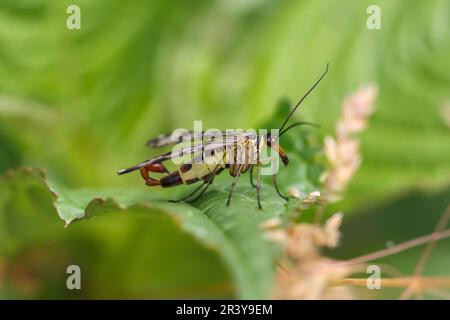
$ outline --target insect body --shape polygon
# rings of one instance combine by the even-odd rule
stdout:
[[[171,187],[184,184],[188,185],[199,181],[203,183],[191,193],[181,199],[171,202],[186,201],[195,201],[205,192],[212,183],[215,177],[223,171],[228,170],[233,179],[230,192],[228,196],[227,205],[229,205],[238,179],[243,173],[250,171],[250,182],[256,189],[258,207],[261,208],[260,194],[261,178],[261,166],[263,162],[268,160],[261,157],[261,150],[266,147],[275,151],[286,167],[290,161],[278,142],[282,134],[294,127],[305,124],[314,125],[307,122],[297,122],[285,128],[288,121],[301,103],[323,78],[328,70],[328,63],[326,70],[316,82],[300,100],[289,114],[279,130],[279,135],[265,134],[258,135],[254,132],[204,132],[197,134],[188,131],[174,138],[174,134],[161,135],[147,142],[148,147],[161,147],[180,144],[187,140],[195,143],[190,146],[177,148],[169,152],[145,161],[135,166],[118,171],[119,175],[139,170],[147,186]],[[174,172],[169,172],[163,163],[170,159],[180,159],[189,155],[191,160],[183,162]],[[277,183],[276,174],[273,174],[273,183],[278,194],[287,201],[289,199],[280,192]],[[153,178],[149,173],[167,173],[160,179]],[[253,181],[253,170],[256,166],[257,172],[257,178],[256,185]]]

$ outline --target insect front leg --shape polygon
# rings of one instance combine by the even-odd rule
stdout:
[[[254,166],[252,164],[250,170],[249,174],[250,178],[250,183],[252,186],[252,187],[256,188],[256,185],[253,180],[253,170]]]
[[[256,183],[257,198],[258,208],[261,209],[262,209],[261,200],[260,193],[261,195],[261,172],[260,163],[258,163],[257,168],[257,185]]]
[[[272,180],[276,191],[278,195],[282,198],[287,201],[289,201],[289,197],[286,196],[282,194],[278,186],[277,179],[277,174],[274,173],[272,176]],[[265,162],[271,162],[276,161],[275,157],[267,157],[269,158],[262,159],[260,162],[260,164],[264,163]]]
[[[289,197],[283,195],[279,189],[277,182],[277,176],[275,173],[272,177],[273,183],[276,190],[276,191],[280,197],[287,201],[289,201]]]

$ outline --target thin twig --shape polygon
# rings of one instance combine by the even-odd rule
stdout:
[[[349,264],[349,265],[362,263],[392,255],[400,252],[426,243],[430,241],[437,241],[445,238],[450,237],[450,229],[428,235],[427,235],[411,240],[402,243],[386,249],[381,250],[368,254],[351,259],[342,261],[338,261],[337,263]]]
[[[425,266],[431,255],[436,245],[436,240],[433,239],[428,243],[419,260],[416,265],[413,275],[418,276],[422,274],[424,270]],[[434,233],[441,232],[447,225],[450,219],[450,203],[442,215],[435,228]],[[400,300],[409,299],[414,293],[414,289],[407,287],[402,293],[399,298]]]
[[[407,275],[401,272],[389,264],[377,263],[377,264],[383,272],[391,277],[397,277],[401,278],[407,276]],[[371,264],[367,263],[364,263],[366,264],[362,264],[358,265],[361,266],[361,272],[366,272],[367,267]],[[352,273],[355,274],[355,273],[356,272]],[[354,269],[357,270],[359,269]]]
[[[418,287],[414,287],[411,282],[405,289],[402,293],[399,298],[399,300],[409,300],[415,293],[417,294],[421,288]]]
[[[425,265],[429,259],[438,239],[432,239],[427,245],[421,257],[416,266],[414,273],[414,275],[421,275],[424,270]],[[435,234],[444,230],[446,226],[447,226],[450,219],[450,204],[449,204],[435,228],[434,233]]]
[[[438,287],[443,288],[450,288],[450,277],[413,277],[385,278],[380,280],[382,288],[383,287],[398,288],[402,288],[411,286],[421,288],[425,288],[429,287],[434,288]],[[364,278],[347,278],[338,280],[331,284],[331,286],[367,286],[368,279]]]
[[[430,287],[425,290],[425,292],[433,295],[442,299],[450,300],[450,294],[449,292],[438,288]]]

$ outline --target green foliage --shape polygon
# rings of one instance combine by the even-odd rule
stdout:
[[[287,112],[287,105],[275,108],[283,97],[295,102],[319,76],[326,64],[330,61],[330,72],[297,113],[296,118],[321,124],[321,129],[299,128],[283,136],[282,143],[292,160],[288,168],[281,168],[280,179],[284,192],[288,186],[295,186],[305,193],[317,189],[324,164],[320,150],[323,136],[333,132],[343,98],[362,84],[375,81],[381,89],[376,112],[362,138],[363,165],[350,186],[343,203],[331,208],[361,217],[355,229],[349,229],[346,239],[352,238],[352,232],[389,224],[385,219],[364,224],[364,213],[376,204],[380,211],[386,210],[383,203],[416,189],[437,191],[449,183],[450,167],[449,131],[439,116],[439,107],[449,98],[450,78],[450,2],[446,0],[417,1],[401,0],[376,1],[382,11],[382,30],[368,30],[365,25],[369,0],[319,1],[121,1],[117,0],[77,1],[82,13],[82,30],[69,30],[65,27],[66,7],[74,2],[41,0],[26,1],[4,0],[0,6],[0,172],[24,166],[45,168],[50,180],[45,182],[37,171],[17,173],[0,181],[0,277],[2,265],[20,266],[7,283],[7,290],[0,289],[0,297],[79,297],[80,293],[66,292],[64,268],[71,263],[79,263],[89,270],[86,289],[81,293],[87,297],[262,297],[269,291],[276,250],[262,239],[258,224],[265,219],[288,212],[265,180],[263,194],[265,211],[256,211],[255,192],[241,181],[231,210],[223,207],[230,180],[223,174],[205,198],[192,205],[168,205],[161,200],[179,197],[187,188],[167,190],[145,188],[137,175],[116,176],[118,169],[155,155],[142,145],[147,139],[178,127],[191,128],[194,120],[202,119],[206,128],[278,128]],[[77,223],[64,230],[56,220],[52,200],[62,218],[67,221],[85,215],[94,216],[109,212],[107,216]],[[424,213],[416,223],[435,222],[435,217]],[[56,200],[49,192],[47,183],[60,194]],[[368,249],[364,242],[356,241],[360,252]],[[206,238],[199,237],[195,230],[208,230]],[[401,204],[396,212],[414,210]]]
[[[152,227],[147,229],[140,228],[140,233],[157,233],[161,238],[145,236],[148,246],[154,248],[150,261],[159,263],[161,268],[167,268],[174,273],[168,284],[163,282],[168,275],[161,277],[161,269],[153,270],[151,266],[143,275],[142,285],[151,287],[138,294],[155,294],[152,282],[156,279],[160,286],[168,287],[173,291],[182,290],[186,275],[196,280],[199,275],[192,275],[177,269],[186,267],[194,271],[198,268],[204,271],[206,266],[219,263],[219,271],[228,268],[232,282],[220,285],[235,289],[238,297],[245,298],[266,298],[270,291],[276,256],[276,247],[265,239],[260,224],[270,218],[277,217],[285,218],[300,201],[292,199],[288,205],[273,191],[264,192],[263,211],[256,208],[254,189],[250,187],[242,190],[235,196],[231,207],[225,207],[228,192],[222,188],[217,188],[203,197],[192,206],[185,204],[172,204],[159,200],[150,200],[148,191],[143,189],[75,190],[60,190],[47,180],[41,171],[33,169],[24,169],[13,172],[9,172],[0,182],[1,197],[0,202],[0,214],[2,230],[0,239],[2,256],[9,256],[14,260],[26,250],[28,242],[36,240],[46,243],[54,237],[58,237],[68,241],[69,233],[65,235],[51,223],[51,229],[44,212],[53,211],[48,209],[48,200],[51,199],[56,210],[67,225],[81,219],[88,219],[108,213],[123,216],[133,215],[139,220],[149,219]],[[187,243],[173,253],[184,255],[199,252],[193,262],[190,258],[186,265],[180,265],[179,262],[170,258],[171,253],[157,248],[167,248],[167,242],[176,242],[181,236]],[[88,274],[102,266],[107,268],[108,260],[96,259],[94,263],[89,261],[84,267]],[[212,278],[226,279],[225,275],[213,269],[206,272],[201,282],[208,284],[208,276]],[[127,294],[134,291],[135,282],[127,283],[124,277],[112,289],[117,293],[119,285],[127,285]],[[96,250],[100,250],[104,240],[92,239],[89,245]],[[139,255],[139,249],[143,244],[137,235],[136,243],[130,242],[134,252]],[[131,228],[115,226],[114,235],[131,232]],[[70,249],[61,244],[57,249],[70,256],[74,254]],[[121,266],[127,269],[134,266],[128,262]],[[119,251],[114,260],[124,259]],[[62,277],[64,269],[59,269],[57,274]],[[22,216],[15,216],[15,212],[23,212]],[[35,208],[29,213],[28,206]],[[206,290],[196,294],[207,294]],[[82,241],[76,235],[75,241]],[[86,229],[78,226],[68,227]],[[131,240],[124,237],[126,243]],[[32,264],[27,268],[37,267]],[[102,287],[99,283],[94,286]]]

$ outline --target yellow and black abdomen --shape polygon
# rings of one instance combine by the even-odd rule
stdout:
[[[200,180],[205,180],[211,176],[211,174],[218,174],[224,169],[226,165],[222,154],[216,154],[216,155],[204,160],[200,163],[187,163],[182,165],[175,171],[164,177],[160,181],[162,187],[170,187],[182,184],[191,184],[196,182]]]
[[[217,174],[219,170],[225,168],[225,163],[213,163],[209,164],[205,163],[193,164],[185,164],[180,167],[178,171],[182,180],[184,184],[191,184],[200,180],[204,180],[212,174]]]

